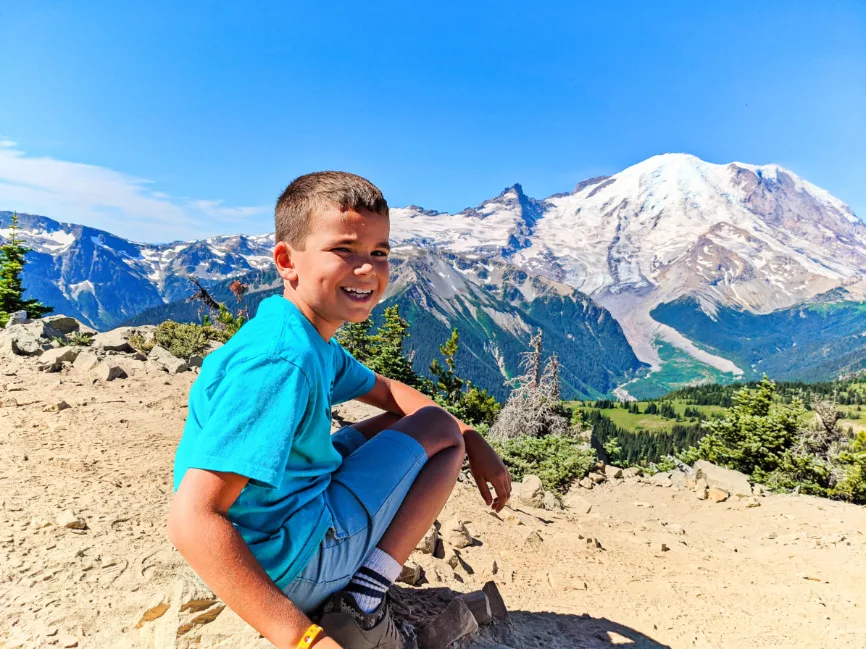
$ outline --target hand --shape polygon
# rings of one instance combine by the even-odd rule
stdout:
[[[480,434],[473,430],[467,430],[464,435],[464,441],[470,465],[470,469],[479,491],[486,504],[498,512],[504,508],[511,495],[511,477],[501,459]],[[496,495],[495,499],[491,494],[488,483],[493,486]]]

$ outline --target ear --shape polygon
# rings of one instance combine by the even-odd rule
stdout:
[[[274,261],[279,275],[286,281],[296,281],[298,276],[293,260],[293,251],[290,245],[284,241],[280,241],[275,246],[273,253]]]

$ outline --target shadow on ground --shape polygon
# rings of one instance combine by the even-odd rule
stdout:
[[[518,611],[510,611],[508,623],[497,623],[483,628],[471,640],[458,643],[455,647],[481,649],[505,646],[514,649],[599,649],[613,647],[627,647],[631,649],[670,649],[669,645],[661,643],[629,627],[604,618],[549,612]],[[458,593],[445,587],[420,589],[393,587],[391,591],[391,599],[395,615],[408,621],[418,630],[437,616]]]

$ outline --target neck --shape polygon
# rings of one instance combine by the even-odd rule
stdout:
[[[327,320],[318,314],[298,296],[295,292],[286,287],[282,296],[294,304],[314,327],[321,337],[327,342],[334,336],[341,323],[335,323]]]

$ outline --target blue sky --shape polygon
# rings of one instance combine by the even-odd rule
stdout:
[[[0,11],[0,209],[16,209],[92,225],[145,242],[237,232],[258,233],[272,230],[271,205],[286,183],[301,173],[329,167],[365,174],[382,188],[391,204],[454,211],[475,205],[517,181],[536,198],[567,190],[585,177],[616,172],[656,153],[684,151],[714,162],[778,163],[825,188],[866,217],[866,1],[677,2],[437,3],[426,9],[415,3],[307,3],[171,2],[89,2],[7,2]]]

